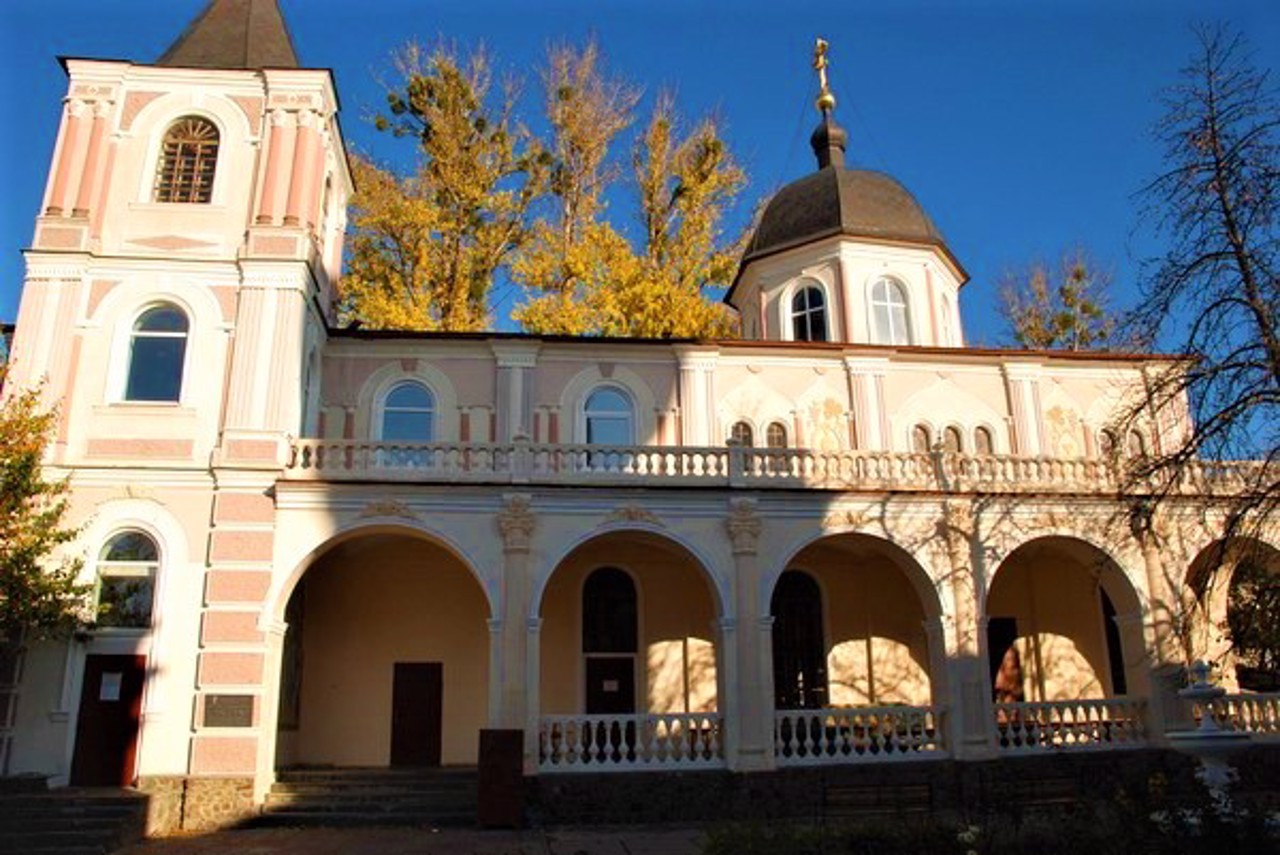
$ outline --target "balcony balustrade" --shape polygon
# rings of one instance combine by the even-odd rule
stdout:
[[[541,719],[539,729],[539,772],[593,772],[656,769],[723,768],[723,721],[718,713],[667,714],[593,715],[548,716]]]
[[[943,708],[936,706],[893,706],[886,706],[775,711],[774,720],[775,759],[779,766],[817,765],[840,765],[864,762],[884,762],[945,758]]]
[[[1114,460],[870,451],[819,451],[811,449],[761,449],[738,447],[643,446],[628,447],[530,443],[403,443],[378,441],[296,439],[283,477],[290,480],[513,484],[590,484],[858,491],[954,492],[985,494],[1115,494],[1124,488],[1139,493]],[[1236,494],[1256,480],[1261,463],[1202,461],[1188,463],[1171,491],[1186,494]],[[1170,491],[1152,484],[1151,490]]]
[[[1224,730],[1247,733],[1255,739],[1280,739],[1280,692],[1262,693],[1238,693],[1228,694],[1214,700],[1210,703],[1216,723]],[[1197,722],[1203,714],[1203,708],[1197,704],[1194,713]]]
[[[1052,702],[996,703],[995,708],[998,749],[1005,753],[1038,753],[1068,750],[1104,750],[1142,747],[1148,741],[1145,700],[1113,698]]]

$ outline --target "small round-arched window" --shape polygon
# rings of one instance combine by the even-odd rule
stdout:
[[[788,444],[786,426],[780,422],[774,421],[768,425],[766,432],[766,444],[768,448],[775,449],[781,449],[786,448]]]
[[[917,424],[912,428],[911,439],[912,451],[916,453],[929,453],[932,448],[932,437],[931,432],[928,426],[923,424]]]
[[[953,425],[947,427],[943,433],[943,451],[950,453],[960,453],[963,449],[963,444],[961,430],[957,427]]]
[[[974,432],[974,450],[977,455],[991,455],[994,451],[994,445],[992,433],[989,429],[983,426],[978,426]]]
[[[130,340],[129,361],[124,396],[125,401],[150,402],[179,402],[181,394],[189,325],[186,315],[176,307],[166,303],[145,310],[134,323]]]
[[[1100,455],[1105,458],[1114,456],[1117,452],[1117,445],[1116,436],[1114,432],[1108,429],[1103,429],[1098,433],[1099,451]]]
[[[397,384],[388,392],[383,404],[379,438],[392,441],[409,442],[429,442],[433,440],[436,405],[434,395],[423,385],[415,381],[405,381]]]
[[[187,116],[177,120],[166,131],[157,168],[153,201],[165,203],[207,203],[211,202],[219,144],[219,134],[215,125],[206,119],[196,116]]]
[[[590,394],[584,406],[585,436],[587,444],[622,446],[634,445],[634,408],[630,397],[621,389],[609,385],[597,389]]]
[[[1130,457],[1139,458],[1145,457],[1147,453],[1146,443],[1141,432],[1135,429],[1129,432],[1127,439],[1127,453]]]
[[[800,341],[823,342],[828,341],[825,302],[822,289],[809,285],[797,291],[792,299],[792,312],[793,340]]]
[[[155,580],[159,565],[159,554],[155,542],[145,533],[133,529],[115,534],[105,544],[99,554],[97,568],[97,624],[102,627],[145,628],[151,626]]]
[[[754,437],[751,425],[745,421],[737,421],[732,427],[730,433],[730,441],[737,446],[746,447],[752,447],[754,444]]]

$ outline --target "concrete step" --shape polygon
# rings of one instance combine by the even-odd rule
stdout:
[[[315,768],[282,770],[267,796],[262,814],[254,825],[341,826],[404,825],[470,827],[476,822],[478,779],[474,766],[424,769]]]
[[[355,827],[400,826],[444,827],[461,828],[474,827],[476,823],[476,814],[474,810],[463,813],[414,812],[398,813],[377,813],[361,811],[299,811],[270,811],[260,814],[247,824],[252,827]]]
[[[145,797],[133,791],[123,790],[64,789],[43,793],[0,797],[0,853],[63,853],[79,855],[101,855],[139,837],[144,826]]]

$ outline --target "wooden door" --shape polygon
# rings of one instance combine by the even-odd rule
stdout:
[[[606,714],[611,715],[635,713],[635,661],[633,656],[596,656],[586,658],[586,714]]]
[[[89,655],[86,659],[70,781],[73,786],[129,786],[135,776],[136,753],[146,666],[145,657],[130,655]]]
[[[439,662],[417,663],[394,663],[390,765],[395,766],[439,766],[441,762],[443,666]]]

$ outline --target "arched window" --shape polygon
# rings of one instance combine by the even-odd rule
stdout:
[[[207,203],[211,201],[219,144],[219,130],[209,121],[201,117],[189,116],[178,119],[168,128],[162,143],[155,184],[154,201],[170,203]]]
[[[929,453],[932,449],[932,437],[931,432],[928,426],[923,424],[918,424],[913,427],[911,434],[912,451],[916,453]]]
[[[1114,456],[1117,452],[1117,442],[1115,433],[1109,429],[1102,429],[1099,433],[1098,437],[1099,445],[1099,452],[1102,457],[1107,458]]]
[[[943,433],[943,451],[950,453],[960,453],[963,449],[963,443],[961,430],[956,426],[952,425],[947,427]]]
[[[979,425],[974,432],[974,450],[977,455],[990,455],[994,453],[994,445],[992,433],[988,428]]]
[[[772,636],[774,673],[775,709],[813,709],[825,706],[827,695],[827,675],[823,626],[821,592],[815,580],[805,572],[788,569],[779,579],[772,596],[770,612],[774,620]]]
[[[619,388],[608,386],[598,388],[589,395],[584,406],[586,444],[628,446],[634,444],[634,408],[630,397]]]
[[[788,444],[787,435],[787,430],[784,424],[778,421],[774,421],[768,425],[766,432],[766,444],[768,448],[775,449],[781,449],[786,448]]]
[[[901,284],[895,280],[885,277],[877,280],[872,287],[872,309],[874,329],[874,338],[877,343],[904,345],[912,343],[909,320],[909,316],[905,292]]]
[[[1145,440],[1141,432],[1135,429],[1129,432],[1127,439],[1127,453],[1130,457],[1137,458],[1145,457],[1147,453]]]
[[[171,305],[163,304],[144,311],[134,324],[130,342],[129,363],[124,399],[128,401],[153,402],[175,402],[180,401],[189,324],[184,312]]]
[[[429,389],[415,381],[404,381],[395,385],[387,394],[384,400],[379,428],[379,439],[402,442],[429,442],[434,439],[435,415],[436,409],[434,396]]]
[[[753,431],[751,425],[745,421],[738,421],[732,427],[730,433],[730,441],[736,445],[743,447],[752,447],[754,443]]]
[[[636,590],[631,577],[617,568],[605,567],[596,570],[589,576],[583,588],[582,613],[582,650],[586,664],[586,713],[591,714],[631,713],[635,711],[635,671],[638,646],[638,616]]]
[[[146,628],[151,625],[155,580],[159,565],[159,554],[155,542],[143,532],[131,530],[118,533],[110,538],[99,553],[97,569],[97,625],[103,627]]]
[[[792,298],[792,310],[793,340],[801,341],[824,342],[828,340],[825,312],[825,302],[822,289],[810,286],[798,290]]]

